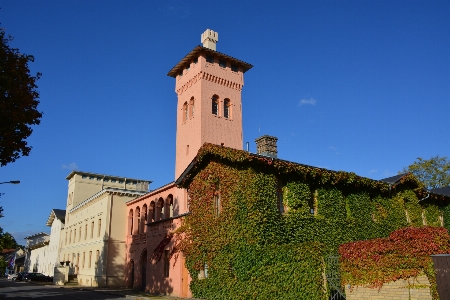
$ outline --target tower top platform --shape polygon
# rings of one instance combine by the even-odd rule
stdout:
[[[179,72],[181,70],[196,57],[202,53],[207,54],[211,54],[223,59],[226,59],[235,64],[240,66],[244,73],[253,67],[253,65],[219,52],[210,49],[199,45],[197,46],[178,63],[169,71],[167,75],[171,77],[175,78]]]

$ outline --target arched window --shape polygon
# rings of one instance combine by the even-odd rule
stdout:
[[[229,99],[225,99],[224,102],[224,117],[227,118],[231,118],[231,103]]]
[[[188,118],[188,105],[186,101],[183,105],[183,122],[185,122]]]
[[[194,117],[195,107],[195,103],[194,98],[193,96],[190,100],[189,105],[189,116],[190,118]]]
[[[149,211],[149,218],[148,222],[154,222],[155,220],[155,202],[153,201],[150,202]]]
[[[128,231],[130,235],[133,235],[133,218],[134,216],[133,211],[134,210],[130,209],[128,219],[128,229],[129,229]],[[87,226],[86,224],[86,230],[85,237],[86,239],[87,231]]]
[[[145,233],[146,231],[147,226],[145,225],[147,222],[147,206],[146,204],[142,206],[142,211],[143,217],[142,215],[141,221],[143,228],[141,232]]]
[[[158,202],[156,204],[155,221],[158,221],[163,219],[164,217],[164,202],[163,198],[159,198]]]
[[[217,95],[214,95],[212,98],[212,114],[217,115],[218,115],[219,111],[219,100]]]
[[[135,232],[133,233],[137,234],[140,234],[140,208],[138,207],[136,207],[135,214],[135,224],[134,229],[135,227]]]
[[[166,200],[165,213],[165,214],[164,218],[169,218],[173,217],[173,195],[171,194],[169,194]]]

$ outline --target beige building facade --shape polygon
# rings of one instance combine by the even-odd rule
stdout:
[[[59,254],[59,260],[69,265],[68,271],[72,278],[76,278],[80,286],[124,286],[125,252],[127,220],[123,215],[126,208],[126,202],[147,193],[150,181],[84,172],[74,171],[67,176],[68,184],[68,195],[64,231],[61,236],[60,241],[61,250]]]

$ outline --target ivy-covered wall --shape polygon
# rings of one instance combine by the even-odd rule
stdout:
[[[388,237],[392,231],[408,226],[423,226],[424,220],[431,226],[440,226],[440,207],[432,201],[423,206],[419,205],[418,191],[421,187],[413,177],[407,177],[395,188],[381,182],[359,177],[352,173],[336,172],[253,155],[247,152],[206,144],[200,151],[195,162],[179,185],[188,189],[190,214],[178,232],[180,237],[177,249],[182,250],[186,257],[186,263],[192,277],[191,289],[195,297],[210,299],[327,299],[325,279],[325,257],[332,253],[337,253],[339,245],[355,241]],[[199,278],[198,274],[205,274],[207,278]],[[284,212],[280,214],[280,206],[284,207]],[[444,215],[450,214],[444,208]]]

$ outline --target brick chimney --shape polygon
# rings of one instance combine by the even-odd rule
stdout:
[[[260,137],[255,140],[257,149],[257,154],[274,158],[277,158],[277,145],[276,145],[278,138],[272,136],[266,135]]]
[[[218,32],[214,32],[213,30],[207,29],[201,36],[201,41],[203,45],[203,47],[209,48],[210,49],[216,51],[216,44],[218,41]]]

